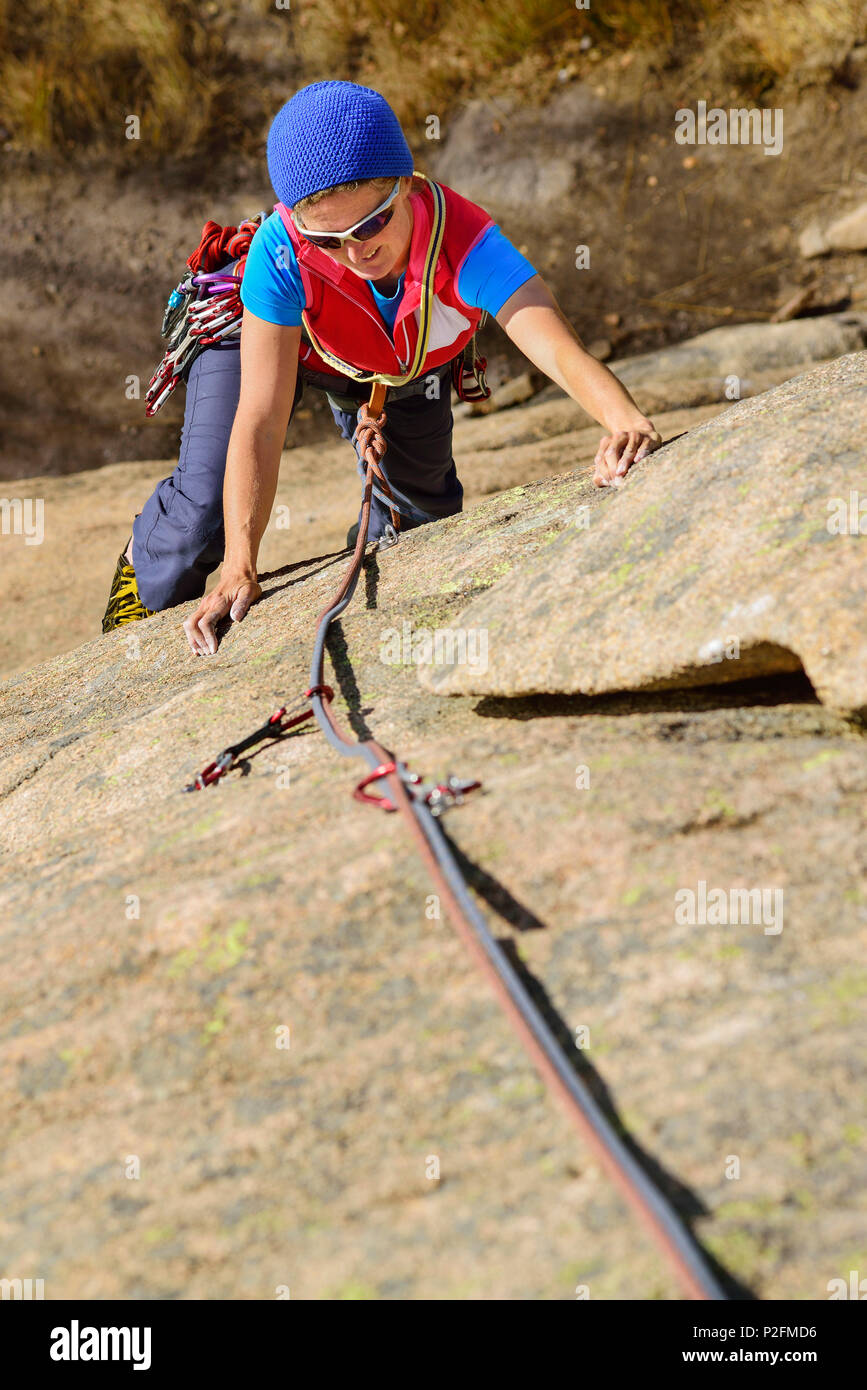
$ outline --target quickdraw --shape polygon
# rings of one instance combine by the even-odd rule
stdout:
[[[354,798],[390,812],[398,809],[397,805],[387,797],[369,795],[365,789],[370,783],[399,770],[405,783],[414,787],[417,796],[421,798],[430,809],[433,815],[438,816],[451,806],[462,803],[466,794],[481,787],[481,781],[462,779],[449,775],[445,783],[423,782],[418,774],[408,772],[406,765],[392,761],[375,769],[359,782],[353,794]]]
[[[195,777],[194,781],[183,788],[183,792],[190,792],[204,788],[215,783],[236,766],[240,754],[266,740],[279,738],[283,733],[313,717],[313,708],[299,709],[315,693],[326,693],[329,699],[334,697],[330,686],[324,685],[307,690],[303,699],[299,698],[290,705],[282,707],[269,717],[265,724],[243,739],[224,750]]]

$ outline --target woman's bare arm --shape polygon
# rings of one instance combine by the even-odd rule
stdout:
[[[522,285],[504,304],[495,318],[526,356],[600,423],[607,432],[596,453],[594,482],[601,486],[612,485],[619,486],[632,462],[643,457],[662,442],[650,419],[643,415],[629,393],[608,368],[588,353],[542,278],[536,275]]]
[[[241,621],[250,607],[261,595],[256,569],[259,546],[272,510],[278,480],[280,460],[295,389],[301,329],[268,323],[244,309],[241,337],[241,385],[239,402],[228,447],[223,494],[226,547],[220,579],[213,591],[202,599],[196,612],[182,624],[193,651],[204,656],[217,650],[215,626],[228,612],[234,621]]]

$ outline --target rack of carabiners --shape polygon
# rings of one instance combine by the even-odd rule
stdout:
[[[260,213],[236,227],[224,228],[213,222],[205,223],[199,248],[187,259],[188,270],[170,294],[164,312],[161,335],[168,345],[163,357],[150,380],[145,399],[145,415],[154,416],[175,389],[179,381],[186,378],[195,359],[206,348],[240,334],[243,312],[240,291],[246,257],[253,237],[265,214]],[[228,269],[233,261],[237,262],[233,271]]]

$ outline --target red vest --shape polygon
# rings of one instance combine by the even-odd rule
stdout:
[[[368,374],[375,373],[397,376],[405,373],[414,356],[419,329],[415,313],[421,299],[421,279],[433,218],[433,196],[427,185],[409,197],[414,220],[403,290],[392,335],[379,314],[366,281],[336,261],[328,253],[301,238],[284,204],[275,204],[294,248],[305,294],[305,311],[313,332],[324,349]],[[433,308],[427,354],[418,375],[451,361],[472,338],[483,311],[464,302],[457,294],[458,275],[467,255],[494,222],[487,212],[442,184],[445,201],[445,231],[433,281]],[[339,374],[303,339],[298,358],[313,371],[335,375]]]

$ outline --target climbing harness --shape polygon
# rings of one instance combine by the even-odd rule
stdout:
[[[192,365],[201,352],[222,340],[240,335],[243,309],[239,294],[249,246],[258,227],[267,215],[264,211],[234,227],[222,227],[211,220],[205,224],[199,246],[187,260],[188,270],[168,297],[160,335],[169,343],[162,360],[151,378],[146,395],[145,413],[149,418],[156,414],[182,379],[186,380]]]
[[[428,351],[434,299],[434,280],[444,236],[446,213],[445,199],[439,184],[423,175],[416,173],[415,177],[424,178],[432,194],[434,207],[431,230],[423,264],[417,341],[413,358],[403,375],[368,374],[324,348],[312,328],[305,309],[302,315],[304,330],[312,346],[321,359],[345,376],[360,383],[382,383],[394,389],[407,384],[419,376]],[[485,378],[487,360],[479,355],[475,333],[460,355],[453,360],[451,372],[452,383],[460,400],[475,401],[488,398],[491,394]],[[484,324],[488,314],[482,312],[478,327]]]
[[[637,1213],[668,1260],[688,1297],[701,1300],[725,1300],[727,1296],[710,1269],[701,1250],[666,1197],[654,1185],[567,1057],[515,968],[494,937],[471,896],[454,853],[438,822],[443,812],[482,784],[449,776],[445,783],[431,785],[375,740],[356,741],[346,737],[332,714],[333,689],[323,682],[325,641],[330,624],[346,609],[354,593],[363,564],[375,477],[383,481],[381,466],[386,447],[384,436],[386,384],[377,380],[368,403],[360,406],[358,432],[360,453],[366,470],[359,529],[350,567],[331,603],[318,615],[309,685],[303,697],[280,709],[259,730],[222,752],[184,791],[199,790],[223,777],[234,766],[239,753],[314,716],[327,740],[341,755],[365,760],[370,769],[353,791],[355,799],[403,815],[455,928],[488,979],[515,1030],[542,1077],[627,1203]],[[367,789],[384,780],[392,795],[373,795]]]
[[[359,383],[383,384],[390,387],[398,387],[408,384],[420,374],[428,350],[434,295],[433,290],[435,274],[445,231],[445,199],[441,189],[433,180],[427,180],[433,196],[434,208],[430,235],[425,255],[421,280],[421,293],[418,309],[419,319],[416,346],[412,361],[403,375],[369,374],[329,352],[318,340],[311,326],[306,310],[302,311],[302,321],[308,337],[317,354],[337,371]]]
[[[427,355],[433,311],[435,274],[444,236],[446,211],[444,194],[436,182],[428,179],[434,206],[430,235],[425,253],[418,310],[419,319],[416,346],[412,361],[403,375],[368,374],[327,350],[315,335],[305,310],[302,314],[303,326],[311,344],[320,358],[348,378],[357,382],[374,384],[369,406],[372,412],[377,388],[398,388],[407,385],[420,375]],[[362,460],[371,452],[376,455],[373,470],[377,480],[372,493],[389,504],[391,520],[379,541],[379,550],[397,543],[401,512],[379,467],[385,448],[384,439],[380,452],[374,446],[373,419],[362,414],[368,407],[362,406],[353,439]],[[478,355],[475,334],[461,354],[453,360],[451,372],[452,383],[460,399],[473,401],[485,399],[490,395],[485,376],[487,361]]]

